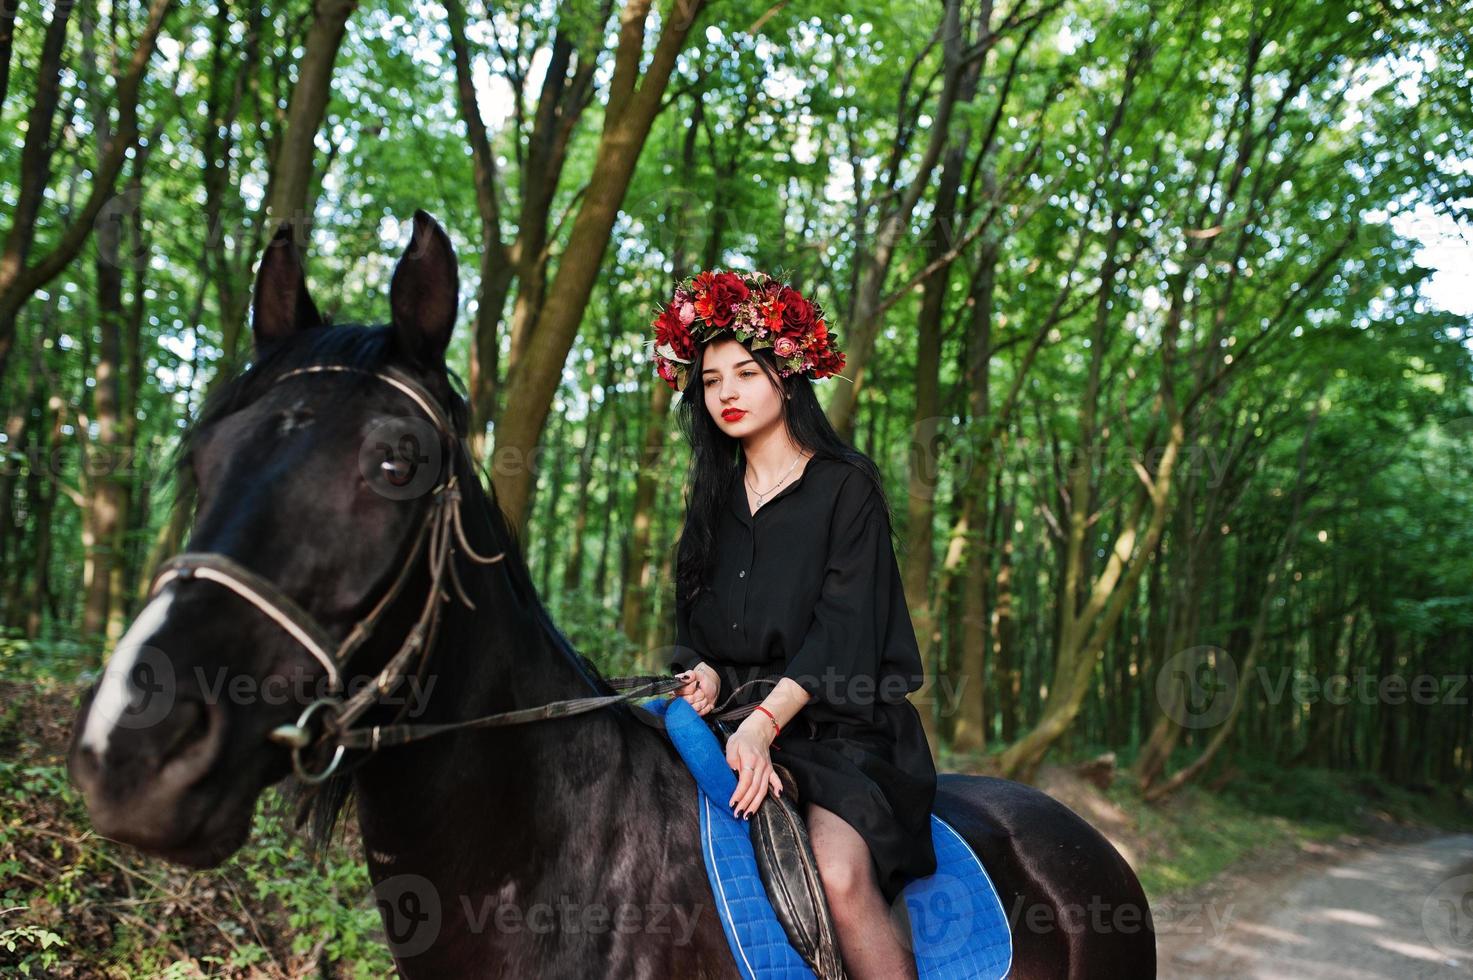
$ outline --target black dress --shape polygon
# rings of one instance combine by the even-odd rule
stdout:
[[[772,744],[772,758],[793,773],[800,803],[813,802],[844,818],[868,842],[882,893],[892,904],[907,880],[933,873],[936,866],[929,825],[937,778],[920,715],[904,695],[921,687],[924,675],[879,490],[864,471],[843,459],[813,457],[798,478],[751,514],[744,486],[744,467],[735,472],[716,536],[717,553],[710,585],[688,603],[676,601],[677,649],[670,668],[683,672],[704,659],[722,676],[721,701],[749,680],[793,678],[812,698]],[[733,704],[760,702],[772,691],[773,683],[752,684]]]

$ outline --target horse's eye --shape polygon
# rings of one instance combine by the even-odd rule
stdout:
[[[359,471],[365,488],[393,500],[407,500],[419,496],[435,478],[440,469],[441,449],[434,441],[435,431],[426,423],[421,424],[425,432],[416,431],[416,419],[404,424],[392,421],[383,424],[364,442],[359,453]]]
[[[381,469],[388,483],[396,487],[402,487],[408,484],[415,474],[415,466],[411,461],[400,458],[388,457],[381,464]]]

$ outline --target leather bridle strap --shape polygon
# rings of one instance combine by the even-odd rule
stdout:
[[[311,616],[286,594],[281,592],[269,581],[222,554],[207,552],[185,552],[175,556],[160,565],[150,591],[151,597],[172,581],[209,581],[227,588],[253,605],[294,639],[324,667],[335,690],[341,685],[338,663],[334,655],[337,647]]]
[[[335,743],[349,749],[363,749],[371,751],[402,745],[455,731],[507,726],[578,715],[615,703],[667,693],[684,685],[675,677],[638,678],[644,683],[625,693],[568,699],[533,707],[495,714],[465,721],[437,724],[376,726],[345,731],[337,735]],[[610,684],[627,679],[610,679]]]
[[[337,373],[358,374],[378,379],[398,389],[413,401],[430,419],[442,437],[453,444],[452,425],[433,397],[415,382],[392,371],[371,371],[346,365],[321,364],[302,367],[283,373],[273,384],[297,375],[321,373]]]
[[[454,474],[433,491],[433,503],[415,538],[411,552],[395,581],[366,616],[359,620],[341,644],[335,644],[316,620],[275,584],[221,553],[210,552],[183,552],[161,564],[149,591],[152,596],[171,581],[206,580],[227,588],[259,610],[301,645],[326,670],[333,692],[342,689],[342,671],[351,656],[369,637],[384,613],[401,592],[427,539],[446,538],[447,525],[452,523],[459,538],[464,541],[464,531],[459,525],[459,491]],[[456,444],[447,418],[427,392],[411,380],[388,371],[378,372],[341,365],[312,365],[283,373],[273,384],[298,375],[325,373],[355,373],[378,379],[400,390],[428,416],[448,450]],[[428,601],[418,623],[385,670],[403,663],[432,630],[423,629],[425,619],[438,619],[437,603]],[[439,584],[449,558],[448,549],[431,547],[432,599],[439,594]],[[501,560],[504,553],[484,559],[466,544],[465,549],[473,559],[485,563]],[[347,703],[358,709],[350,716],[337,715],[338,723],[346,723],[367,707],[354,705],[356,697]],[[370,690],[393,683],[382,672]],[[468,602],[457,578],[455,584],[463,599]]]
[[[462,523],[461,494],[452,464],[449,478],[433,491],[434,498],[400,574],[366,617],[358,621],[341,644],[335,646],[327,633],[308,612],[271,582],[224,555],[211,552],[182,552],[161,565],[149,592],[154,594],[173,581],[206,580],[221,585],[247,601],[294,639],[327,671],[334,693],[343,687],[341,674],[353,652],[368,639],[383,613],[399,596],[422,551],[428,555],[430,584],[420,616],[371,684],[341,702],[331,695],[309,704],[295,725],[279,726],[269,739],[290,749],[296,775],[306,783],[319,783],[334,772],[346,749],[378,750],[457,730],[505,726],[581,714],[613,703],[667,693],[683,685],[679,678],[646,676],[608,679],[610,685],[624,693],[570,699],[460,722],[431,725],[394,724],[357,729],[350,726],[407,676],[408,665],[418,656],[422,672],[438,630],[441,603],[451,599],[445,588],[447,578],[461,602],[475,609],[453,561],[457,550],[479,565],[503,561],[506,551],[484,557],[471,546]],[[314,365],[287,372],[276,380],[310,373],[355,373],[377,378],[403,392],[430,418],[450,453],[459,447],[450,423],[433,398],[416,383],[389,371],[373,371],[341,365]],[[302,754],[322,742],[334,752],[326,768],[316,773],[306,771]],[[319,736],[308,730],[312,717],[324,708],[329,711]]]

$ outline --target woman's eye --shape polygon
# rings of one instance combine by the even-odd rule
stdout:
[[[749,378],[757,376],[757,372],[749,369],[745,371],[739,372],[739,378]],[[710,378],[703,381],[703,387],[709,388],[717,379]]]

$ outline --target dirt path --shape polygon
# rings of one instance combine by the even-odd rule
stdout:
[[[1280,869],[1262,869],[1209,884],[1196,892],[1161,904],[1157,918],[1160,977],[1211,980],[1218,978],[1259,978],[1263,980],[1399,980],[1473,977],[1473,834],[1457,834],[1407,844],[1349,840],[1321,846],[1305,860]]]

